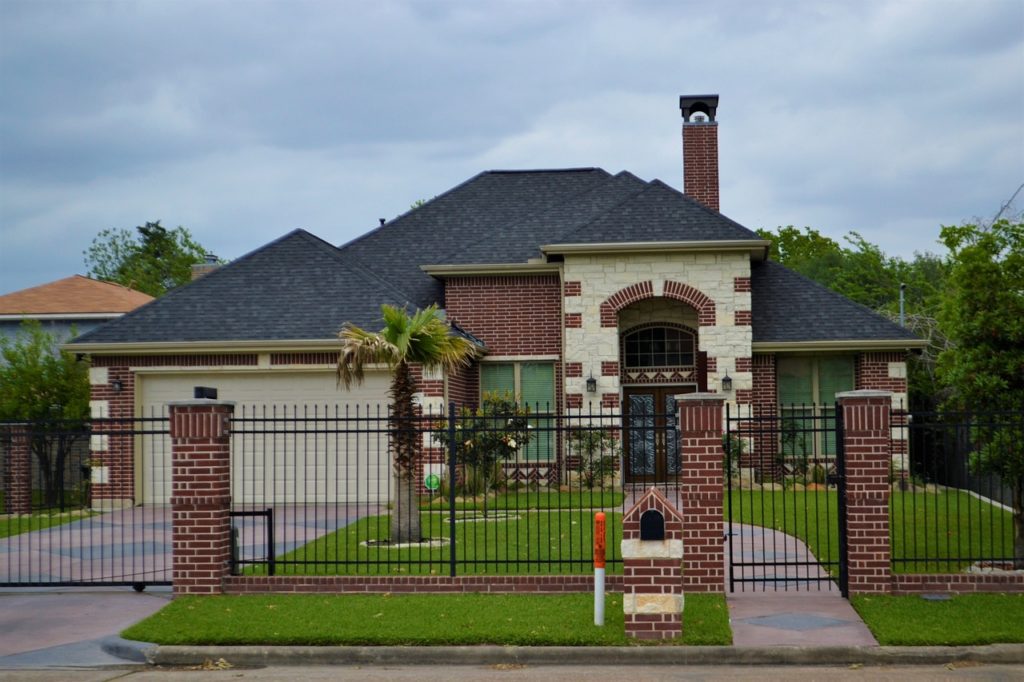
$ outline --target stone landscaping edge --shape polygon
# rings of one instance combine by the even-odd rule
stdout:
[[[1024,644],[998,644],[981,646],[873,647],[748,647],[722,646],[643,646],[543,647],[482,645],[474,646],[160,646],[138,642],[131,655],[131,661],[143,657],[149,665],[188,666],[223,660],[233,666],[306,665],[488,665],[502,664],[564,665],[617,665],[635,663],[649,665],[835,665],[840,664],[889,665],[938,664],[965,662],[996,664],[1024,664]],[[107,652],[128,659],[126,640],[121,640]]]

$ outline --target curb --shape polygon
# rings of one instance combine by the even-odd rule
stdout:
[[[892,665],[943,664],[960,661],[994,664],[1024,664],[1024,644],[944,647],[790,647],[678,646],[588,647],[446,646],[439,647],[389,646],[156,646],[136,642],[135,652],[152,665],[200,665],[206,661],[222,659],[235,666],[300,665],[474,665],[516,664],[539,665],[611,665],[634,664],[657,665]]]
[[[100,649],[109,655],[136,663],[147,663],[150,653],[159,647],[155,644],[124,639],[118,636],[111,636],[101,639],[100,644]]]

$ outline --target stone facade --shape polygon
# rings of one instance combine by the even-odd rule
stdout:
[[[643,323],[659,321],[684,325],[697,330],[697,349],[708,354],[708,388],[718,390],[720,377],[727,373],[732,377],[734,390],[752,389],[752,371],[738,371],[736,359],[751,357],[751,327],[747,315],[751,306],[750,291],[737,290],[736,281],[750,276],[749,253],[742,252],[699,253],[662,251],[657,253],[565,255],[564,279],[575,283],[572,296],[564,297],[565,314],[579,316],[580,327],[565,328],[564,361],[583,364],[583,377],[566,377],[565,393],[585,395],[585,378],[592,373],[598,380],[598,395],[619,394],[622,384],[621,377],[603,372],[604,363],[619,362],[620,332]]]

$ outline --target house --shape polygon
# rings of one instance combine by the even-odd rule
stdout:
[[[72,276],[0,296],[0,337],[15,338],[24,320],[38,320],[45,329],[61,340],[70,336],[73,328],[79,334],[87,332],[106,322],[117,318],[132,310],[153,300],[149,295],[114,283],[97,280],[79,275]]]
[[[660,181],[594,168],[483,172],[409,212],[339,247],[298,229],[121,318],[75,340],[69,347],[90,357],[94,410],[114,416],[160,413],[167,401],[192,397],[192,386],[211,386],[252,414],[287,404],[294,410],[353,410],[387,403],[388,376],[382,371],[370,376],[357,391],[339,391],[333,374],[342,322],[377,329],[381,303],[417,307],[439,303],[453,323],[486,345],[486,357],[454,376],[417,376],[424,409],[439,410],[446,401],[473,405],[484,390],[512,389],[529,403],[550,406],[552,412],[596,409],[634,414],[674,412],[674,395],[700,390],[722,392],[730,403],[774,411],[779,404],[829,405],[838,391],[873,387],[906,396],[906,353],[925,343],[886,319],[767,259],[768,242],[718,211],[717,96],[681,97],[685,195]],[[170,491],[167,455],[100,443],[97,455],[114,463],[109,489],[93,492],[124,501],[165,501]],[[675,474],[671,443],[662,438],[653,444],[626,444],[624,476],[630,482],[656,481]],[[557,480],[559,455],[551,449],[535,457],[533,476]],[[140,467],[158,473],[136,484]]]

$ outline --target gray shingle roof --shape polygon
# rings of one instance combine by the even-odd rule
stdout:
[[[873,311],[777,263],[767,262],[752,264],[751,277],[752,301],[752,333],[754,342],[830,341],[849,340],[918,340],[917,336]]]
[[[373,328],[379,326],[380,304],[405,305],[409,297],[330,244],[302,230],[296,230],[117,320],[117,325],[104,325],[76,339],[78,343],[155,342],[297,339],[328,339],[334,336],[346,320]]]
[[[295,340],[332,339],[344,321],[377,329],[381,303],[422,307],[443,299],[443,284],[421,271],[420,265],[523,262],[541,256],[540,245],[561,243],[699,241],[758,239],[758,235],[658,181],[646,182],[624,171],[614,176],[598,168],[557,170],[485,172],[339,248],[299,229],[121,318],[77,338],[78,343]],[[877,315],[777,265],[767,264],[753,268],[753,332],[755,341],[915,338]]]

